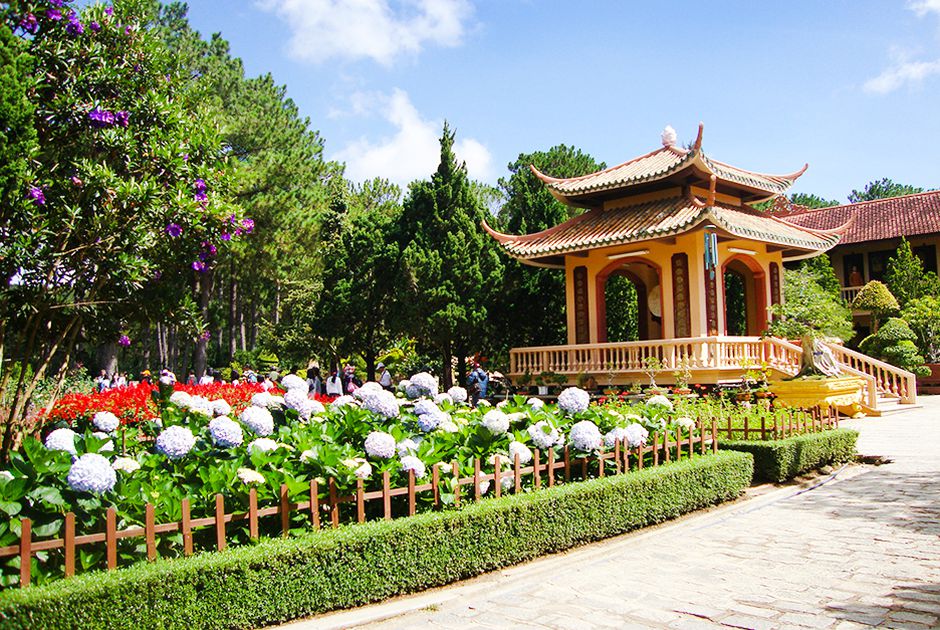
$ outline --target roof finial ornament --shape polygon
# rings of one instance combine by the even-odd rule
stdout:
[[[697,137],[694,143],[693,147],[693,151],[699,151],[701,148],[703,135],[704,123],[700,122],[699,124]]]
[[[677,134],[675,130],[671,125],[667,125],[664,129],[661,135],[661,140],[664,147],[674,147],[677,142]]]

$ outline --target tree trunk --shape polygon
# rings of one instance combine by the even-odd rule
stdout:
[[[213,276],[213,270],[209,266],[199,277],[200,314],[204,322],[208,324],[209,314],[208,309],[211,295]],[[207,366],[207,348],[211,335],[201,334],[196,343],[193,362],[195,374],[198,379],[205,375]]]
[[[105,370],[109,376],[115,373],[118,368],[118,344],[114,341],[108,341],[98,347],[96,360],[97,364],[97,370]]]
[[[237,349],[236,345],[238,320],[237,297],[238,299],[237,282],[233,268],[230,273],[229,292],[228,336],[228,358],[230,363],[234,361],[234,356]]]
[[[448,341],[443,350],[443,354],[442,379],[441,377],[442,385],[442,390],[446,391],[448,389],[453,386],[452,363],[452,356],[450,343]]]
[[[458,352],[457,361],[457,381],[460,386],[464,387],[467,373],[466,356],[466,352],[462,350]]]

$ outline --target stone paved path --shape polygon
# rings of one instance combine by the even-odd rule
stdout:
[[[345,627],[381,618],[367,628],[691,628],[857,628],[877,625],[890,628],[940,628],[940,397],[923,398],[924,408],[893,416],[845,423],[861,431],[860,453],[890,456],[895,462],[882,466],[851,466],[811,489],[784,488],[660,528],[607,541],[413,597],[293,624],[296,628]]]

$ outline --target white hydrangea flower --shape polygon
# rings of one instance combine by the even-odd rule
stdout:
[[[590,404],[590,394],[584,390],[576,387],[570,387],[562,391],[557,400],[558,406],[564,411],[569,414],[574,414],[583,412],[587,410]]]
[[[528,418],[528,415],[524,412],[515,412],[507,415],[508,418],[511,423],[519,422]]]
[[[505,399],[497,403],[496,407],[498,408],[496,409],[501,409],[509,405],[510,403],[509,399]]]
[[[563,435],[555,428],[545,421],[540,421],[528,428],[529,435],[536,447],[543,450],[550,448],[563,440]]]
[[[116,415],[107,411],[96,412],[93,418],[92,423],[96,429],[105,433],[111,433],[119,427],[120,421]]]
[[[359,479],[367,479],[372,476],[373,468],[369,462],[365,461],[360,464],[354,471],[354,475]]]
[[[514,478],[511,476],[505,476],[500,478],[500,483],[501,487],[504,492],[509,491],[514,485]]]
[[[220,416],[209,422],[209,430],[214,444],[222,448],[230,448],[240,446],[243,441],[243,432],[240,425],[226,416]]]
[[[440,409],[435,402],[429,399],[423,399],[416,401],[413,407],[413,413],[418,416],[426,414],[439,413]]]
[[[440,421],[437,428],[442,431],[448,433],[455,433],[459,431],[459,428],[449,415],[445,414],[445,418]]]
[[[523,443],[515,440],[509,444],[509,454],[511,463],[515,461],[515,456],[518,455],[519,457],[520,464],[527,464],[532,460],[533,456],[531,449]]]
[[[271,395],[265,391],[254,394],[251,398],[251,406],[259,407],[267,409]]]
[[[434,430],[443,422],[450,419],[449,415],[441,411],[437,410],[422,414],[418,416],[417,421],[420,430],[426,433]]]
[[[102,494],[112,490],[117,480],[116,474],[107,458],[96,453],[87,453],[74,460],[67,477],[67,482],[72,489],[78,492],[87,492],[95,494]]]
[[[416,453],[418,449],[418,442],[410,438],[406,438],[396,444],[396,449],[399,456],[402,457]]]
[[[479,493],[481,496],[486,494],[490,487],[491,483],[488,479],[483,481],[479,482]]]
[[[107,441],[98,449],[98,453],[110,453],[114,452],[114,445],[110,438],[108,434],[102,431],[97,431],[92,433],[92,436],[98,439]]]
[[[597,425],[588,420],[584,420],[577,423],[571,427],[569,434],[569,441],[577,450],[587,452],[593,451],[601,447],[602,437]]]
[[[309,400],[306,390],[301,390],[296,388],[294,389],[289,389],[283,397],[285,406],[291,409],[298,410],[304,405],[305,401]]]
[[[307,382],[299,376],[295,374],[287,374],[281,379],[280,386],[289,392],[293,390],[302,391],[305,396],[309,388]]]
[[[398,399],[391,392],[380,389],[376,391],[367,392],[363,399],[362,405],[364,409],[387,418],[396,418],[399,414],[399,406]]]
[[[362,400],[369,395],[386,390],[378,383],[371,381],[367,381],[353,392],[353,397]]]
[[[673,406],[672,402],[666,397],[662,395],[653,395],[646,401],[646,405],[653,407],[658,406],[663,408],[667,410],[672,410]]]
[[[477,403],[478,408],[479,407],[488,407],[492,406],[490,402],[488,400],[484,399],[480,399]]]
[[[59,428],[49,433],[46,438],[44,444],[48,450],[52,450],[65,451],[76,455],[75,439],[78,435],[69,428]]]
[[[283,397],[271,395],[268,399],[267,404],[267,409],[274,411],[279,410],[286,405]]]
[[[331,404],[331,409],[336,410],[341,408],[345,406],[357,406],[357,402],[355,398],[351,396],[347,395],[342,395],[335,399]]]
[[[433,400],[435,404],[441,405],[447,403],[453,405],[454,401],[449,394],[443,392],[436,395]]]
[[[505,433],[509,430],[510,420],[508,416],[497,408],[486,413],[483,417],[482,424],[488,431],[494,435],[499,435]]]
[[[676,422],[678,426],[684,429],[689,430],[695,427],[696,424],[695,421],[688,417],[683,416],[676,419]]]
[[[253,440],[248,446],[248,450],[250,454],[274,451],[281,445],[273,439],[263,437]]]
[[[211,402],[212,408],[212,412],[214,416],[227,416],[233,411],[229,403],[223,399],[218,399]]]
[[[408,388],[411,384],[410,379],[402,379],[396,386],[397,391],[401,393],[406,393]]]
[[[439,391],[437,378],[426,372],[421,372],[411,376],[407,390],[409,398],[416,398],[422,396],[433,398]],[[414,397],[412,393],[418,394]]]
[[[196,439],[191,430],[186,427],[175,425],[163,430],[158,436],[156,440],[156,450],[173,460],[184,458],[191,451],[195,444]]]
[[[10,471],[6,470],[0,470],[0,478],[8,480],[13,480],[14,476]]]
[[[266,479],[262,474],[252,469],[244,467],[240,467],[237,471],[237,475],[240,481],[245,485],[260,484],[266,484]]]
[[[616,427],[604,435],[604,440],[605,446],[609,448],[614,448],[619,440],[620,441],[627,440],[629,433],[627,429],[622,427]]]
[[[426,472],[426,466],[418,457],[407,455],[400,458],[401,467],[404,472],[413,471],[416,478],[421,478],[425,476]]]
[[[244,425],[257,435],[262,436],[267,436],[272,434],[274,430],[274,423],[272,415],[266,408],[253,406],[249,406],[244,409],[239,418],[242,424]]]
[[[366,438],[364,447],[367,454],[371,457],[383,459],[388,459],[394,456],[396,452],[396,445],[395,438],[391,435],[385,432],[377,431],[373,431]]]
[[[169,398],[169,402],[184,408],[188,407],[191,397],[187,392],[181,391],[174,391]]]
[[[543,400],[535,397],[530,397],[526,402],[526,404],[534,409],[538,409],[543,408],[545,404]]]
[[[645,444],[648,438],[649,433],[647,429],[640,424],[634,423],[627,427],[626,437],[628,444],[631,448],[637,447]]]
[[[316,460],[315,452],[311,449],[307,449],[302,452],[300,456],[300,462],[315,462]]]
[[[309,398],[305,408],[309,410],[309,415],[317,415],[321,414],[325,412],[325,406],[320,402],[316,400]]]
[[[118,457],[112,462],[111,466],[114,470],[130,474],[140,469],[141,467],[140,463],[135,459],[127,457]]]
[[[162,418],[158,417],[155,417],[149,420],[159,428],[163,428],[163,423]]]
[[[191,396],[188,406],[189,411],[201,414],[209,417],[213,417],[213,404],[207,398],[200,396]]]
[[[303,421],[308,421],[318,408],[321,412],[323,409],[323,405],[311,399],[307,398],[301,404],[297,410],[299,418]]]
[[[458,404],[467,402],[468,398],[468,393],[466,389],[462,387],[458,386],[452,386],[447,392],[453,403]]]

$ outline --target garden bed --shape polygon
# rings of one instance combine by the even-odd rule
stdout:
[[[161,561],[114,572],[90,574],[59,583],[0,593],[0,620],[5,628],[68,628],[85,626],[100,628],[232,628],[253,627],[359,605],[444,584],[677,517],[681,514],[737,497],[751,483],[753,460],[748,454],[727,452],[698,457],[668,466],[475,503],[460,510],[429,513],[406,518],[354,526],[183,559]]]
[[[758,441],[721,441],[718,446],[721,450],[746,452],[754,455],[754,481],[784,482],[801,474],[830,464],[850,461],[856,454],[855,448],[858,432],[847,429],[835,429],[816,433],[811,433],[778,440]]]

